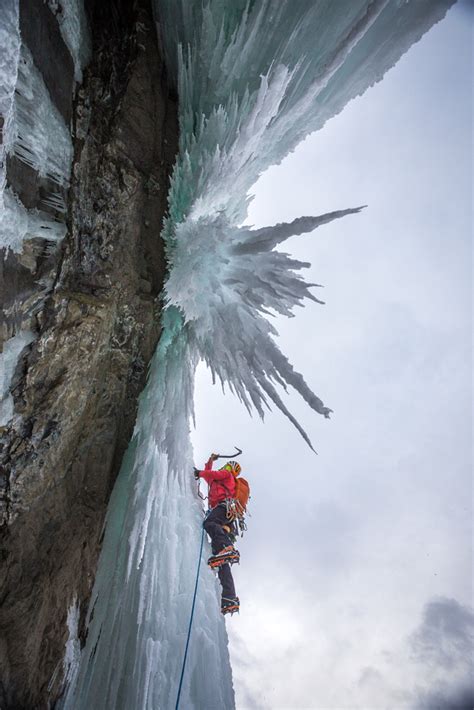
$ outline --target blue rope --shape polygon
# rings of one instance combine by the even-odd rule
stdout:
[[[186,644],[178,691],[175,710],[178,710],[181,692],[187,657],[188,649],[190,638],[193,618],[199,578],[199,574],[201,562],[204,538],[204,526],[203,524],[202,531],[200,549],[196,578],[191,613]]]

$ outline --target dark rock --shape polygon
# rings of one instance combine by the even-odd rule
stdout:
[[[84,638],[84,621],[95,573],[106,506],[135,422],[138,395],[145,384],[147,366],[159,338],[159,298],[165,273],[164,249],[159,234],[166,206],[169,173],[177,147],[177,115],[175,102],[169,98],[165,69],[159,51],[149,3],[90,2],[86,6],[94,28],[92,60],[76,98],[73,116],[75,159],[68,204],[68,233],[61,247],[53,253],[42,245],[27,245],[25,255],[9,255],[5,263],[8,332],[26,321],[38,334],[18,363],[12,387],[16,416],[3,431],[0,447],[0,602],[0,707],[5,708],[45,708],[54,705],[61,691],[63,675],[62,661],[67,637],[66,613],[75,600],[81,609],[80,638]],[[19,171],[18,181],[34,201],[39,182]],[[58,54],[56,72],[61,72],[62,53]]]

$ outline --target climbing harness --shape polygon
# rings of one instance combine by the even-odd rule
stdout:
[[[199,556],[195,584],[194,593],[189,624],[186,644],[181,673],[175,709],[178,710],[183,680],[186,664],[188,649],[190,638],[194,613],[196,599],[198,586],[199,576],[204,540],[204,523],[208,515],[206,515],[203,522]]]
[[[236,528],[237,536],[243,537],[244,532],[247,530],[247,525],[245,521],[244,511],[239,501],[233,498],[227,498],[225,502],[226,508],[226,517],[229,522],[235,524]],[[246,511],[249,516],[251,514]]]
[[[226,518],[232,522],[241,518],[243,518],[244,510],[242,506],[239,501],[235,498],[227,498],[225,502],[226,504]]]

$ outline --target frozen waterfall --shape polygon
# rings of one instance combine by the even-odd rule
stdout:
[[[328,417],[330,412],[278,349],[269,317],[273,312],[291,316],[293,307],[314,296],[298,272],[306,265],[275,249],[286,237],[311,231],[331,220],[359,211],[359,207],[257,230],[245,225],[250,189],[265,168],[282,160],[308,133],[319,128],[351,99],[379,79],[422,34],[445,13],[452,0],[359,0],[343,3],[307,0],[228,0],[156,0],[156,15],[170,68],[174,74],[180,97],[180,147],[169,195],[169,215],[164,229],[170,272],[166,286],[162,336],[140,402],[135,431],[110,502],[101,557],[89,612],[87,642],[64,702],[67,708],[141,708],[165,710],[175,705],[199,551],[202,512],[191,473],[193,460],[188,430],[193,412],[193,382],[196,363],[203,358],[214,374],[250,408],[262,412],[273,401],[310,441],[285,406],[277,386],[295,388],[314,410]],[[181,708],[230,708],[235,705],[224,621],[220,616],[217,581],[207,569],[202,569],[196,612],[181,701]]]
[[[111,498],[101,558],[89,612],[89,632],[77,679],[71,683],[65,705],[69,708],[175,708],[176,698],[189,620],[195,575],[199,557],[202,508],[192,476],[192,453],[189,438],[189,418],[192,414],[193,380],[196,357],[190,349],[181,317],[176,309],[169,308],[164,317],[165,331],[151,365],[150,380],[155,384],[142,394],[137,427]],[[225,708],[234,706],[231,674],[224,621],[219,614],[217,583],[212,574],[205,569],[201,576],[190,649],[181,697],[181,708]],[[206,546],[204,556],[211,554]]]

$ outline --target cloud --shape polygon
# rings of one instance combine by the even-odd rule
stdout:
[[[474,706],[474,689],[473,685],[466,682],[462,684],[449,687],[445,684],[427,692],[421,692],[418,697],[414,710],[473,710]]]
[[[427,669],[426,675],[431,676],[431,687],[418,688],[414,695],[414,710],[474,710],[474,686],[472,682],[472,654],[474,638],[474,615],[471,609],[452,598],[440,597],[431,600],[425,605],[421,624],[408,640],[416,662]]]
[[[378,684],[383,680],[382,674],[376,669],[372,667],[368,666],[362,669],[360,675],[358,682],[359,686]]]
[[[474,635],[474,613],[467,607],[462,605],[454,599],[440,597],[432,600],[424,606],[422,625],[411,635],[410,644],[416,659],[432,665],[440,666],[447,670],[458,667],[460,663],[465,664],[473,649]]]
[[[474,687],[472,683],[472,654],[474,635],[474,612],[454,599],[446,597],[434,597],[425,602],[419,624],[412,633],[408,635],[399,647],[392,647],[391,651],[380,655],[376,665],[368,665],[361,668],[358,679],[356,693],[371,707],[386,707],[409,708],[413,710],[474,710]]]

